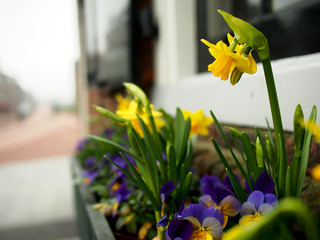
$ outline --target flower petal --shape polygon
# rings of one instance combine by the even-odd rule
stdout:
[[[258,212],[262,215],[266,214],[267,211],[268,213],[268,211],[273,209],[273,207],[269,204],[265,203],[263,204],[259,207]]]
[[[219,205],[219,209],[220,209],[223,215],[232,216],[236,216],[240,211],[242,206],[239,200],[232,196],[228,196],[222,200]]]
[[[253,191],[258,190],[264,193],[265,194],[274,192],[274,183],[270,175],[266,172],[262,172],[259,176],[253,188]]]
[[[261,216],[253,215],[247,215],[243,216],[239,221],[239,224],[242,224],[240,225],[245,224],[251,223],[253,222],[261,219]]]
[[[221,224],[221,226],[224,222],[224,217],[222,213],[218,208],[212,207],[208,207],[207,209],[208,215],[209,217],[213,217],[219,220]],[[203,226],[203,223],[202,224]]]
[[[202,226],[205,228],[213,238],[211,239],[220,239],[222,235],[222,226],[219,220],[213,217],[206,217],[208,218],[204,219]]]
[[[213,200],[210,195],[204,195],[200,198],[199,203],[206,207],[211,207],[209,206],[217,207],[217,205]]]
[[[253,191],[249,196],[247,201],[248,201],[254,204],[256,209],[258,209],[260,205],[264,203],[264,194],[260,191]]]
[[[264,203],[267,203],[273,206],[274,205],[278,203],[277,197],[273,194],[271,193],[267,194],[265,194],[264,197]]]
[[[257,210],[254,204],[250,202],[245,202],[245,204],[244,202],[240,211],[240,215],[242,216],[255,214],[257,211]]]
[[[187,220],[181,219],[175,219],[171,221],[167,229],[166,234],[166,238],[170,240],[178,239],[187,240],[191,235],[193,231],[193,227],[192,223]]]
[[[193,217],[197,219],[201,224],[202,222],[208,215],[206,208],[202,205],[198,204],[191,204],[185,208],[182,212],[181,214],[182,218]]]

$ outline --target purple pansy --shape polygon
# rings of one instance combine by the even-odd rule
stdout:
[[[120,203],[127,199],[127,197],[131,194],[132,190],[128,189],[128,187],[126,183],[123,183],[118,189],[116,192],[115,190],[116,202],[113,207],[113,211],[112,216],[114,217],[116,215],[117,211],[118,208]]]
[[[176,186],[173,181],[169,181],[160,188],[160,193],[162,204],[162,215],[164,215],[164,211],[166,206],[166,204],[169,200],[168,195],[174,190]]]
[[[90,185],[99,175],[98,169],[96,166],[95,168],[87,169],[89,170],[84,170],[82,173],[83,179],[83,183],[86,185]]]
[[[175,218],[177,219],[172,220],[169,225],[166,231],[166,239],[169,240],[188,240],[192,234],[193,232],[193,226],[191,222],[187,220],[183,219]]]
[[[91,141],[90,140],[89,138],[85,138],[80,140],[79,140],[76,145],[76,150],[78,151],[82,150],[85,146],[87,144]]]
[[[206,186],[209,184],[215,187],[216,186],[223,186],[223,184],[218,177],[215,176],[205,175],[201,178],[200,183],[200,191],[203,192]]]
[[[270,175],[266,172],[262,172],[259,176],[255,183],[253,187],[252,192],[258,190],[264,193],[264,194],[273,193],[274,191],[274,183]],[[248,183],[246,181],[246,190],[250,195],[251,191],[251,190]]]
[[[97,159],[95,158],[97,157],[91,156],[86,159],[84,167],[86,168],[90,168],[95,164]]]
[[[257,190],[257,191],[252,192],[245,203],[243,203],[240,213],[241,217],[242,217],[239,222],[241,224],[249,223],[259,219],[268,211],[273,209],[273,208],[277,203],[278,201],[275,195],[271,193],[264,194],[263,192]]]
[[[191,204],[182,211],[181,215],[182,219],[189,220],[193,226],[193,230],[192,234],[191,239],[207,239],[205,238],[212,239],[210,238],[216,239],[220,239],[222,235],[222,225],[224,220],[223,215],[220,210],[213,207],[209,207],[207,208],[202,205],[198,204]]]
[[[213,207],[218,209],[222,212],[224,219],[222,226],[224,228],[228,222],[228,218],[231,217],[235,216],[239,213],[241,208],[241,204],[237,198],[235,197],[233,192],[228,188],[224,186],[218,185],[214,185],[213,181],[208,181],[203,191],[204,195],[200,198],[200,204],[201,204],[206,207]]]

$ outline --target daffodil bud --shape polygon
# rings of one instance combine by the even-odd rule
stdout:
[[[256,140],[256,156],[259,169],[260,168],[264,168],[264,155],[263,150],[259,137],[257,137]]]
[[[301,124],[301,120],[304,119],[304,115],[300,104],[298,104],[295,110],[294,117],[294,129],[293,133],[294,143],[294,153],[296,157],[300,157],[303,144],[305,130],[303,126]]]
[[[238,83],[240,79],[243,74],[243,72],[241,72],[236,68],[234,68],[231,74],[230,81],[231,84],[234,85]]]
[[[102,115],[114,120],[121,123],[127,124],[129,121],[127,119],[123,118],[120,116],[107,109],[104,108],[96,105],[93,105],[93,106],[96,110],[96,111]]]
[[[141,102],[145,108],[149,108],[149,100],[143,90],[136,85],[132,83],[126,82],[123,84],[128,92],[133,96],[134,96],[138,103],[140,103]]]
[[[233,31],[235,35],[236,40],[241,44],[247,44],[256,50],[261,60],[269,59],[270,58],[269,53],[269,49],[268,42],[264,34],[259,31],[250,24],[240,19],[233,16],[232,15],[221,10],[217,10],[223,17],[229,26]]]
[[[278,162],[274,147],[272,145],[268,135],[265,136],[266,142],[266,147],[267,153],[272,170],[274,176],[276,176],[278,175],[278,171],[279,165],[278,167]]]

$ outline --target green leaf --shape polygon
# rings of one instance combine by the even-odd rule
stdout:
[[[176,162],[176,156],[175,151],[173,145],[168,143],[167,148],[167,159],[169,167],[169,177],[174,183],[176,185],[178,181],[178,176]]]
[[[135,176],[137,181],[140,184],[136,186],[143,191],[148,197],[157,211],[158,210],[160,209],[160,201],[159,196],[157,199],[157,197],[159,193],[152,193],[152,192],[145,183],[142,178],[140,174],[136,169],[134,165],[121,153],[120,153],[123,159],[125,160],[129,167],[131,171],[134,175]]]
[[[228,175],[233,187],[238,199],[239,199],[240,202],[243,203],[247,200],[248,196],[233,173],[230,169],[226,168],[227,175]]]
[[[127,149],[120,145],[115,142],[100,136],[92,135],[89,134],[88,137],[91,139],[103,142],[111,145],[115,147],[120,151],[128,154],[134,158],[134,159],[138,159],[139,157],[132,151]]]
[[[218,155],[226,169],[227,173],[234,188],[237,196],[238,198],[242,203],[246,201],[247,197],[246,193],[245,192],[236,178],[229,165],[221,151],[218,145],[214,139],[212,137],[212,142]]]
[[[309,158],[310,148],[312,136],[312,131],[310,131],[306,129],[304,139],[302,150],[301,159],[301,164],[299,169],[298,186],[297,184],[296,196],[299,197],[300,197],[305,176],[308,162]],[[317,114],[317,110],[316,106],[314,106],[310,115],[309,121],[315,122],[316,120]]]
[[[214,115],[212,111],[210,111],[210,112],[215,124],[217,127],[227,146],[238,168],[245,179],[249,178],[248,177],[246,173],[239,162],[233,151],[233,149],[230,144],[219,122],[215,115]],[[230,169],[229,166],[228,168]]]
[[[179,168],[183,161],[183,159],[187,145],[187,140],[188,142],[191,126],[191,121],[189,117],[187,120],[185,120],[181,111],[178,107],[176,112],[175,127],[175,138],[174,145],[177,158],[177,164],[178,168]]]
[[[223,17],[229,26],[233,31],[235,33],[235,37],[238,42],[242,44],[247,44],[256,50],[261,60],[268,59],[269,59],[269,49],[268,42],[264,34],[259,31],[250,24],[240,19],[233,16],[232,15],[221,10],[217,10]]]
[[[102,115],[114,120],[118,122],[120,122],[126,124],[129,122],[127,119],[123,118],[109,110],[99,106],[95,105],[92,106],[96,109],[97,113],[98,112]]]
[[[286,178],[285,189],[285,196],[288,197],[292,195],[291,192],[291,167],[289,166],[287,166]]]
[[[255,183],[259,174],[257,161],[255,153],[250,142],[250,140],[247,134],[243,132],[241,135],[242,144],[243,144],[244,151],[246,155],[248,163],[248,173],[246,174],[250,175],[250,173],[253,177],[253,179],[254,183]]]

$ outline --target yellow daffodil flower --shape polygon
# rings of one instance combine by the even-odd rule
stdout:
[[[187,110],[182,110],[183,115],[185,119],[190,118],[191,122],[190,137],[194,135],[195,134],[197,134],[205,136],[209,134],[208,128],[207,127],[211,124],[213,123],[213,119],[209,117],[205,116],[202,109],[200,109],[193,113]]]
[[[208,65],[208,71],[210,71],[215,75],[213,76],[219,77],[223,80],[228,80],[230,73],[236,68],[242,73],[246,72],[247,73],[252,74],[256,72],[256,65],[252,56],[249,58],[241,55],[239,50],[243,50],[244,46],[237,46],[238,45],[228,47],[224,42],[220,41],[215,45],[211,43],[206,40],[202,39],[201,41],[209,47],[209,51],[211,55],[216,59],[212,64]],[[238,52],[235,51],[237,47]]]
[[[320,126],[314,122],[308,121],[303,120],[305,119],[301,119],[300,124],[308,130],[313,132],[313,136],[315,141],[319,143],[320,143]],[[311,170],[311,175],[314,180],[320,182],[320,163],[313,168]]]
[[[313,136],[316,142],[320,143],[320,126],[315,123],[310,121],[306,121],[302,119],[301,121],[301,125],[305,127],[308,130],[313,132]]]
[[[316,166],[311,169],[311,175],[314,180],[318,182],[320,182],[320,164],[317,164]]]
[[[115,96],[116,101],[118,102],[117,109],[118,110],[122,110],[127,109],[130,103],[131,99],[131,97],[129,95],[125,97],[122,97],[124,96],[120,93],[117,93]]]
[[[145,108],[141,107],[139,107],[137,102],[133,100],[129,104],[127,109],[120,109],[116,111],[116,114],[130,121],[133,127],[142,138],[143,136],[143,132],[140,125],[137,115],[142,119],[149,129],[151,129],[151,125],[147,114]],[[151,105],[152,113],[155,123],[156,126],[158,131],[165,125],[165,122],[159,117],[162,117],[162,113],[158,111],[153,110],[153,105]]]

